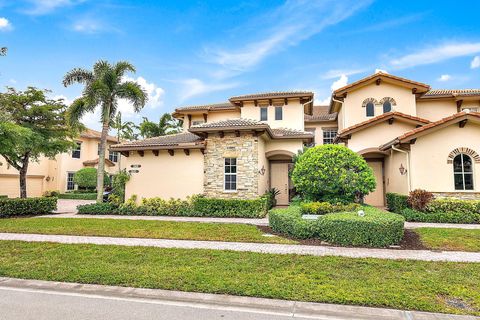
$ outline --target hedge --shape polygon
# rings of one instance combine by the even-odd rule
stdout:
[[[316,238],[334,244],[356,246],[381,247],[398,244],[403,237],[404,218],[400,215],[392,213],[386,213],[371,207],[364,207],[365,216],[361,217],[355,212],[332,213],[321,216],[316,220],[307,220],[302,218],[301,209],[295,205],[286,209],[275,209],[270,211],[269,216],[269,223],[273,231],[285,234],[298,239]]]
[[[403,209],[408,208],[408,196],[395,193],[386,193],[386,197],[387,207],[389,211],[396,213],[400,213]]]
[[[208,198],[201,196],[194,196],[186,200],[176,199],[165,200],[160,198],[143,199],[140,205],[135,205],[136,199],[131,199],[118,207],[110,203],[104,204],[91,204],[78,206],[79,213],[84,214],[118,214],[123,215],[178,216],[227,217],[261,218],[266,216],[268,209],[268,197],[261,197],[253,200],[233,199],[224,199]]]
[[[58,197],[60,199],[66,199],[85,200],[96,200],[97,194],[98,193],[65,193],[63,194],[59,194]]]
[[[19,216],[23,216],[42,215],[51,213],[57,209],[57,198],[51,197],[49,198],[43,197],[39,198],[18,198],[10,199],[0,198],[0,218],[9,217]]]
[[[418,211],[410,208],[405,208],[399,213],[405,217],[406,221],[413,222],[419,222],[442,223],[456,223],[471,224],[480,223],[480,213],[472,213],[467,214],[463,212],[455,212],[451,211],[447,212],[430,212],[432,213]]]
[[[301,204],[301,213],[304,214],[320,215],[337,212],[343,212],[358,211],[360,205],[355,203],[343,204],[340,203],[336,204],[332,204],[328,202],[309,202]]]

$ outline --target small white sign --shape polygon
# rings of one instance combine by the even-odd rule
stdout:
[[[316,215],[304,214],[306,215],[302,215],[302,219],[309,220],[318,220],[319,216],[320,215]]]

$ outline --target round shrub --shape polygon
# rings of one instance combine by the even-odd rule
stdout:
[[[84,168],[79,170],[75,173],[73,178],[74,182],[79,188],[84,189],[95,189],[97,184],[97,168],[93,168],[89,167],[91,168]],[[106,172],[104,175],[104,184],[108,185],[109,181],[109,178]]]
[[[300,155],[296,161],[292,174],[292,180],[297,191],[307,199],[315,201],[340,202],[350,202],[363,199],[363,196],[375,190],[376,184],[374,173],[363,158],[359,155],[346,147],[339,145],[323,145],[310,148]]]

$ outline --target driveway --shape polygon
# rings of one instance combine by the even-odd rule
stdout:
[[[95,203],[95,201],[93,200],[80,200],[62,199],[58,199],[57,205],[57,209],[54,213],[77,213],[77,211],[76,206],[81,205]]]

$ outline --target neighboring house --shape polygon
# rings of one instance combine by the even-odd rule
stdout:
[[[43,157],[37,162],[32,161],[29,165],[27,180],[27,195],[30,197],[41,196],[45,191],[52,190],[56,190],[63,192],[74,190],[76,187],[73,181],[73,176],[76,171],[86,167],[98,167],[98,162],[99,146],[101,133],[87,128],[76,140],[77,147],[70,152],[59,154],[53,159]],[[19,197],[19,178],[18,171],[9,165],[4,158],[0,157],[0,195],[6,195],[10,197]],[[108,151],[107,147],[108,160],[106,158],[105,170],[110,174],[116,173],[119,169],[120,154],[113,151]],[[109,146],[118,142],[115,137],[109,136],[107,140]]]
[[[276,92],[232,97],[226,103],[178,108],[173,115],[184,122],[184,133],[119,144],[110,148],[126,156],[125,165],[133,174],[126,187],[127,197],[134,195],[141,197],[183,198],[195,194],[224,198],[255,198],[271,187],[279,190],[278,204],[286,205],[294,192],[288,173],[293,157],[304,145],[332,143],[342,143],[364,157],[375,173],[377,189],[366,197],[367,203],[383,207],[386,192],[406,193],[418,187],[441,195],[468,198],[479,197],[480,169],[475,167],[480,160],[480,90],[432,90],[425,84],[379,72],[334,91],[329,106],[314,106],[312,92]]]

